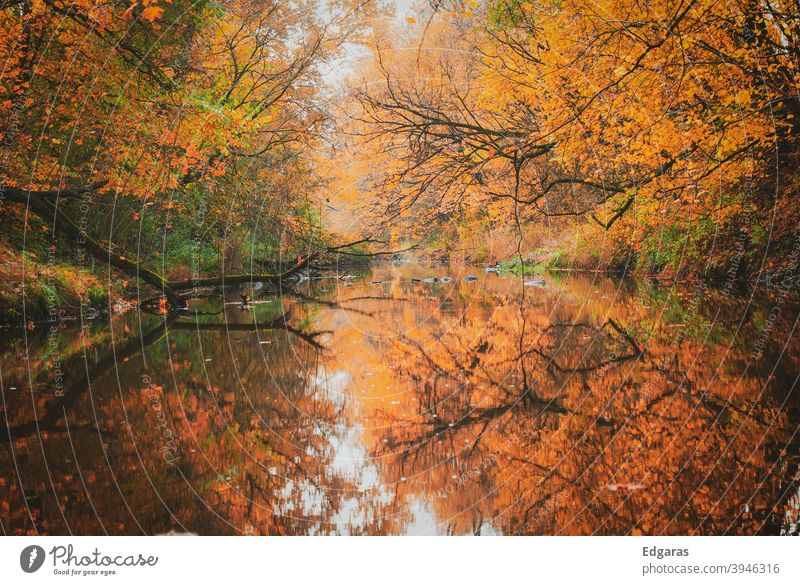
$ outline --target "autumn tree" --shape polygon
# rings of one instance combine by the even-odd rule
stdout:
[[[768,202],[768,187],[776,154],[783,174],[798,131],[797,113],[798,15],[792,3],[666,1],[644,4],[625,2],[510,2],[500,0],[482,8],[468,4],[454,10],[436,2],[429,18],[415,22],[417,50],[409,52],[393,46],[375,46],[373,80],[356,88],[361,106],[357,131],[369,142],[377,141],[393,159],[383,186],[383,204],[390,215],[421,205],[444,211],[469,200],[476,207],[498,204],[510,225],[542,218],[564,218],[567,226],[602,236],[617,247],[632,239],[641,244],[664,227],[690,225],[689,238],[701,239],[709,229],[728,236],[747,229]]]
[[[284,3],[267,0],[245,0],[220,4],[97,1],[23,0],[2,2],[0,30],[4,38],[0,115],[4,145],[0,181],[5,201],[25,206],[6,206],[3,213],[38,216],[73,248],[79,239],[88,254],[167,293],[175,304],[181,302],[169,282],[169,250],[195,241],[221,253],[212,267],[218,275],[233,270],[261,274],[243,259],[249,247],[255,255],[291,250],[307,255],[319,238],[310,203],[316,184],[313,149],[326,115],[321,97],[320,65],[335,56],[345,39],[360,27],[356,16],[370,8],[348,2],[331,2],[327,22],[309,2]]]

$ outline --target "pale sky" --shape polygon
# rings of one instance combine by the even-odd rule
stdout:
[[[354,71],[356,63],[365,53],[365,49],[355,44],[348,43],[345,47],[344,54],[341,58],[335,61],[331,62],[327,68],[323,68],[322,76],[326,83],[333,88],[337,89],[343,80]],[[384,4],[391,6],[394,5],[394,10],[393,25],[400,26],[404,25],[406,17],[417,17],[419,11],[414,9],[414,5],[420,0],[383,0]]]

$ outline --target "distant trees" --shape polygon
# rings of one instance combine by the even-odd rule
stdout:
[[[602,233],[624,224],[619,234],[645,242],[648,233],[664,226],[692,224],[698,239],[709,221],[722,230],[739,228],[744,210],[758,209],[761,182],[774,176],[776,151],[783,171],[798,134],[798,81],[800,17],[795,2],[660,0],[655,2],[498,0],[483,8],[468,6],[449,13],[442,6],[426,26],[418,24],[417,51],[384,44],[376,48],[372,80],[358,88],[360,133],[391,154],[393,171],[381,183],[382,199],[391,214],[425,202],[439,209],[470,204],[500,207],[499,217],[560,217]]]

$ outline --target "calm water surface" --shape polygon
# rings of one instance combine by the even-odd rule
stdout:
[[[3,421],[0,427],[0,526],[5,534],[153,534],[176,532],[211,534],[768,534],[797,533],[800,402],[796,388],[800,348],[794,337],[798,310],[778,297],[703,287],[665,287],[642,281],[617,281],[599,277],[544,275],[545,285],[457,266],[385,265],[357,278],[326,278],[304,282],[293,294],[257,297],[247,312],[234,302],[195,300],[190,315],[175,319],[133,311],[107,320],[39,324],[32,330],[3,330],[0,345]],[[425,278],[448,276],[451,282],[424,282]]]

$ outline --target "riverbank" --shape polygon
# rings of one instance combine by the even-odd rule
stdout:
[[[667,282],[704,282],[710,285],[760,286],[771,289],[798,286],[798,261],[800,257],[800,218],[792,206],[782,206],[781,214],[772,223],[767,216],[751,224],[744,222],[735,230],[709,232],[704,234],[665,232],[645,237],[641,234],[599,234],[589,229],[554,227],[545,230],[539,225],[523,226],[522,236],[511,227],[488,229],[482,237],[472,236],[459,240],[442,235],[432,238],[421,251],[421,257],[441,262],[457,262],[492,268],[500,272],[519,275],[547,272],[567,272],[607,274],[613,276],[628,275]]]
[[[56,315],[65,317],[79,314],[81,305],[99,310],[107,309],[111,300],[122,298],[125,282],[118,279],[104,282],[92,273],[61,262],[52,257],[43,262],[35,253],[18,253],[5,246],[0,246],[0,325],[21,325],[26,322]]]
[[[118,271],[113,271],[111,276],[100,277],[87,269],[80,269],[65,262],[55,255],[48,257],[44,263],[35,253],[19,253],[6,245],[0,244],[0,326],[29,326],[33,323],[50,319],[55,315],[62,319],[80,316],[81,306],[84,310],[93,309],[98,313],[119,312],[135,303],[140,291],[133,280]],[[368,252],[363,251],[346,254],[329,254],[321,256],[310,268],[311,275],[326,271],[357,274],[369,268],[370,260]],[[291,270],[292,263],[263,261],[259,265],[268,272],[281,273]],[[189,268],[171,267],[171,273],[190,274]],[[146,296],[157,298],[157,291],[153,288]],[[298,282],[306,278],[308,274],[296,274]],[[217,288],[209,285],[208,290]]]
[[[114,311],[116,306],[129,306],[132,292],[127,289],[129,283],[119,276],[103,283],[97,276],[65,264],[46,265],[12,252],[6,248],[0,248],[0,326],[20,326],[58,316],[63,319],[78,317],[81,307],[108,314]],[[509,276],[576,274],[591,274],[620,278],[643,279],[666,285],[695,283],[711,289],[745,290],[756,285],[765,291],[781,291],[794,298],[800,288],[800,275],[797,268],[800,263],[800,239],[794,251],[779,262],[769,261],[755,274],[738,270],[735,264],[726,272],[711,272],[707,274],[677,274],[671,271],[655,273],[642,273],[633,266],[611,267],[571,266],[563,253],[542,251],[509,258],[492,263],[463,261],[450,261],[444,258],[434,259],[436,263],[473,266],[486,272]],[[349,260],[339,264],[328,264],[312,272],[329,271],[344,274],[359,273],[369,269],[370,263]]]

